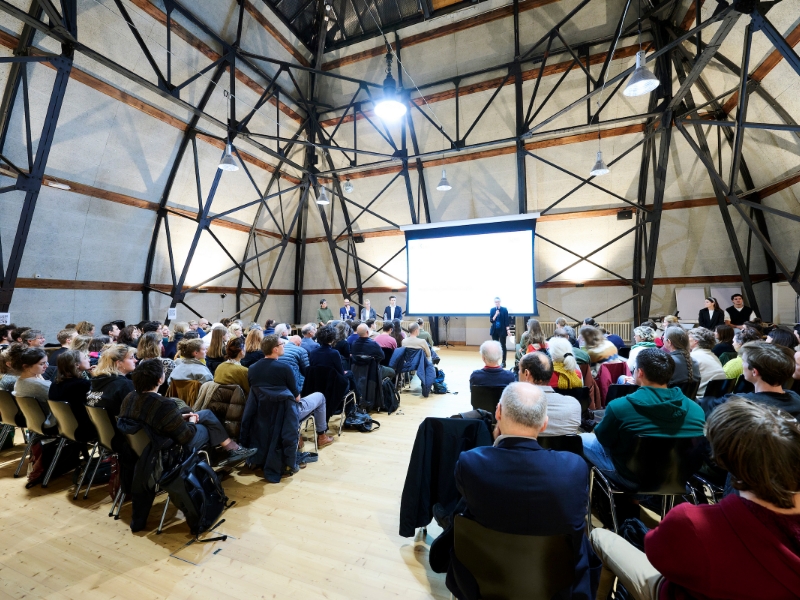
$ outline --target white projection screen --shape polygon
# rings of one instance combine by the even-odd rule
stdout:
[[[444,316],[473,316],[488,315],[497,295],[511,315],[537,315],[534,270],[534,235],[537,213],[505,217],[405,226],[407,265],[407,313],[415,315]]]

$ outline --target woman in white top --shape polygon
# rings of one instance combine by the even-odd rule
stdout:
[[[697,362],[700,372],[700,385],[697,394],[698,399],[704,396],[705,390],[709,381],[727,378],[719,358],[713,354],[712,349],[715,344],[715,338],[712,332],[703,328],[694,328],[688,332],[691,351],[691,358]]]

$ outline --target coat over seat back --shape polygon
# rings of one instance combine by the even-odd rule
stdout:
[[[203,384],[199,391],[197,400],[192,408],[195,411],[207,409],[212,411],[225,428],[230,438],[238,440],[240,435],[241,425],[246,400],[244,392],[240,386],[233,384],[221,384],[211,381]]]
[[[367,410],[376,410],[383,404],[382,399],[382,395],[380,371],[380,365],[374,357],[362,355],[352,355],[351,359],[353,375],[356,383],[356,391],[357,401],[359,405]]]
[[[272,483],[279,483],[285,467],[295,468],[297,460],[298,432],[299,428],[298,412],[295,399],[288,390],[263,387],[252,387],[243,414],[239,444],[249,448],[255,448],[259,451],[247,461],[249,465],[262,466],[265,479]]]
[[[320,392],[326,397],[326,414],[328,418],[336,414],[340,414],[344,406],[344,397],[348,390],[349,384],[347,378],[336,372],[333,368],[324,366],[314,366],[306,369],[306,375],[302,392],[303,397],[315,392]]]
[[[187,406],[193,406],[197,400],[202,383],[197,380],[172,380],[169,385],[167,392],[168,397],[178,398],[184,402]]]

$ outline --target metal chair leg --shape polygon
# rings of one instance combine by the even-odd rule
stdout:
[[[120,487],[115,497],[110,511],[108,515],[108,517],[113,517],[114,513],[117,503],[123,495],[122,488]]]
[[[108,455],[105,449],[102,449],[95,465],[95,467],[84,494],[84,499],[88,498],[88,495],[91,488],[95,479],[99,467],[102,462]]]
[[[117,507],[117,510],[115,515],[114,516],[114,520],[119,520],[120,516],[121,508],[124,503],[126,496],[127,495],[123,492],[119,503]]]
[[[0,447],[1,449],[4,445],[10,432],[14,432],[14,427],[7,425],[3,425],[2,433],[0,435]]]
[[[14,475],[15,478],[19,477],[20,472],[25,461],[30,452],[30,448],[35,440],[35,436],[30,436],[27,444]]]
[[[309,421],[312,425],[312,432],[314,443],[315,449],[315,453],[319,453],[318,446],[318,440],[316,428],[316,422],[314,417],[315,416],[311,415],[306,423],[307,426]]]
[[[157,530],[157,534],[161,534],[162,532],[163,526],[165,519],[168,507],[169,507],[170,499],[168,495],[167,496],[166,501],[164,507],[161,518],[159,526]]]
[[[618,524],[615,504],[613,492],[608,494],[609,497],[614,533],[619,533],[618,528]]]
[[[57,448],[52,462],[42,483],[42,488],[47,488],[51,477],[59,458],[62,450],[67,441],[66,438],[61,438]]]
[[[93,456],[98,446],[98,442],[96,442],[89,455],[89,458],[80,478],[74,495],[72,500],[76,500],[79,494],[85,478],[87,473],[92,465]]]
[[[591,509],[592,501],[592,497],[594,482],[594,469],[590,467],[590,474],[589,487],[588,500],[587,515],[588,519],[587,536],[590,534],[593,528],[592,525],[592,513]]]

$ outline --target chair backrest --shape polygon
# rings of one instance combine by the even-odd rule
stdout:
[[[611,384],[609,387],[606,397],[606,404],[617,398],[624,397],[636,391],[639,387],[638,385],[630,384]]]
[[[494,414],[505,387],[506,386],[471,386],[471,404],[474,409],[482,409]]]
[[[25,416],[27,428],[41,435],[51,435],[44,432],[43,427],[47,417],[41,407],[41,406],[36,398],[17,396],[16,401],[19,408]]]
[[[0,390],[0,423],[7,425],[18,427],[25,427],[25,419],[16,402],[14,397],[11,393],[4,390]]]
[[[627,359],[630,357],[630,353],[631,349],[630,347],[623,347],[618,349],[618,355],[623,358]]]
[[[723,366],[728,362],[733,359],[738,357],[738,353],[736,352],[725,352],[720,355],[720,361]]]
[[[77,441],[75,433],[79,424],[69,403],[65,401],[60,401],[48,400],[48,404],[57,421],[58,429],[60,435],[72,441]]]
[[[674,383],[670,383],[668,387],[679,387],[682,391],[685,396],[690,399],[695,400],[700,384],[700,379],[693,379]]]
[[[419,360],[417,355],[423,352],[423,350],[419,348],[406,347],[403,356],[403,363],[401,367],[400,372],[410,372],[415,370],[413,365]]]
[[[553,390],[562,395],[573,397],[580,402],[582,413],[587,410],[591,402],[591,390],[587,387],[580,387],[578,388],[560,389],[560,388]]]
[[[537,441],[542,448],[559,451],[564,451],[573,453],[583,457],[583,446],[581,437],[578,435],[547,436],[539,434]]]
[[[109,451],[113,452],[112,441],[116,433],[116,429],[112,420],[109,414],[105,408],[96,406],[88,406],[87,404],[86,409],[88,416],[98,433],[98,439],[102,447]]]
[[[742,374],[737,380],[734,386],[733,392],[738,394],[745,393],[751,393],[755,391],[754,384],[746,380]]]
[[[631,456],[625,465],[634,475],[639,485],[637,491],[641,493],[658,494],[683,494],[690,477],[701,468],[706,450],[705,437],[661,437],[635,435]]]
[[[719,398],[731,392],[736,382],[736,379],[720,379],[718,380],[712,380],[708,382],[705,392],[704,398]]]
[[[138,430],[135,434],[125,434],[126,439],[131,447],[138,456],[141,456],[144,451],[151,441],[143,428]]]
[[[394,348],[384,348],[386,347],[382,348],[384,354],[384,358],[382,362],[381,360],[381,365],[386,366],[388,366],[394,352]]]
[[[570,535],[534,536],[503,533],[485,528],[476,522],[457,514],[454,521],[454,552],[457,559],[469,572],[477,584],[481,598],[521,599],[526,598],[550,598],[571,587],[575,576],[576,556]]]
[[[167,393],[167,397],[173,397],[178,398],[191,407],[194,405],[198,397],[200,388],[202,386],[202,382],[195,380],[173,380],[170,381]]]

